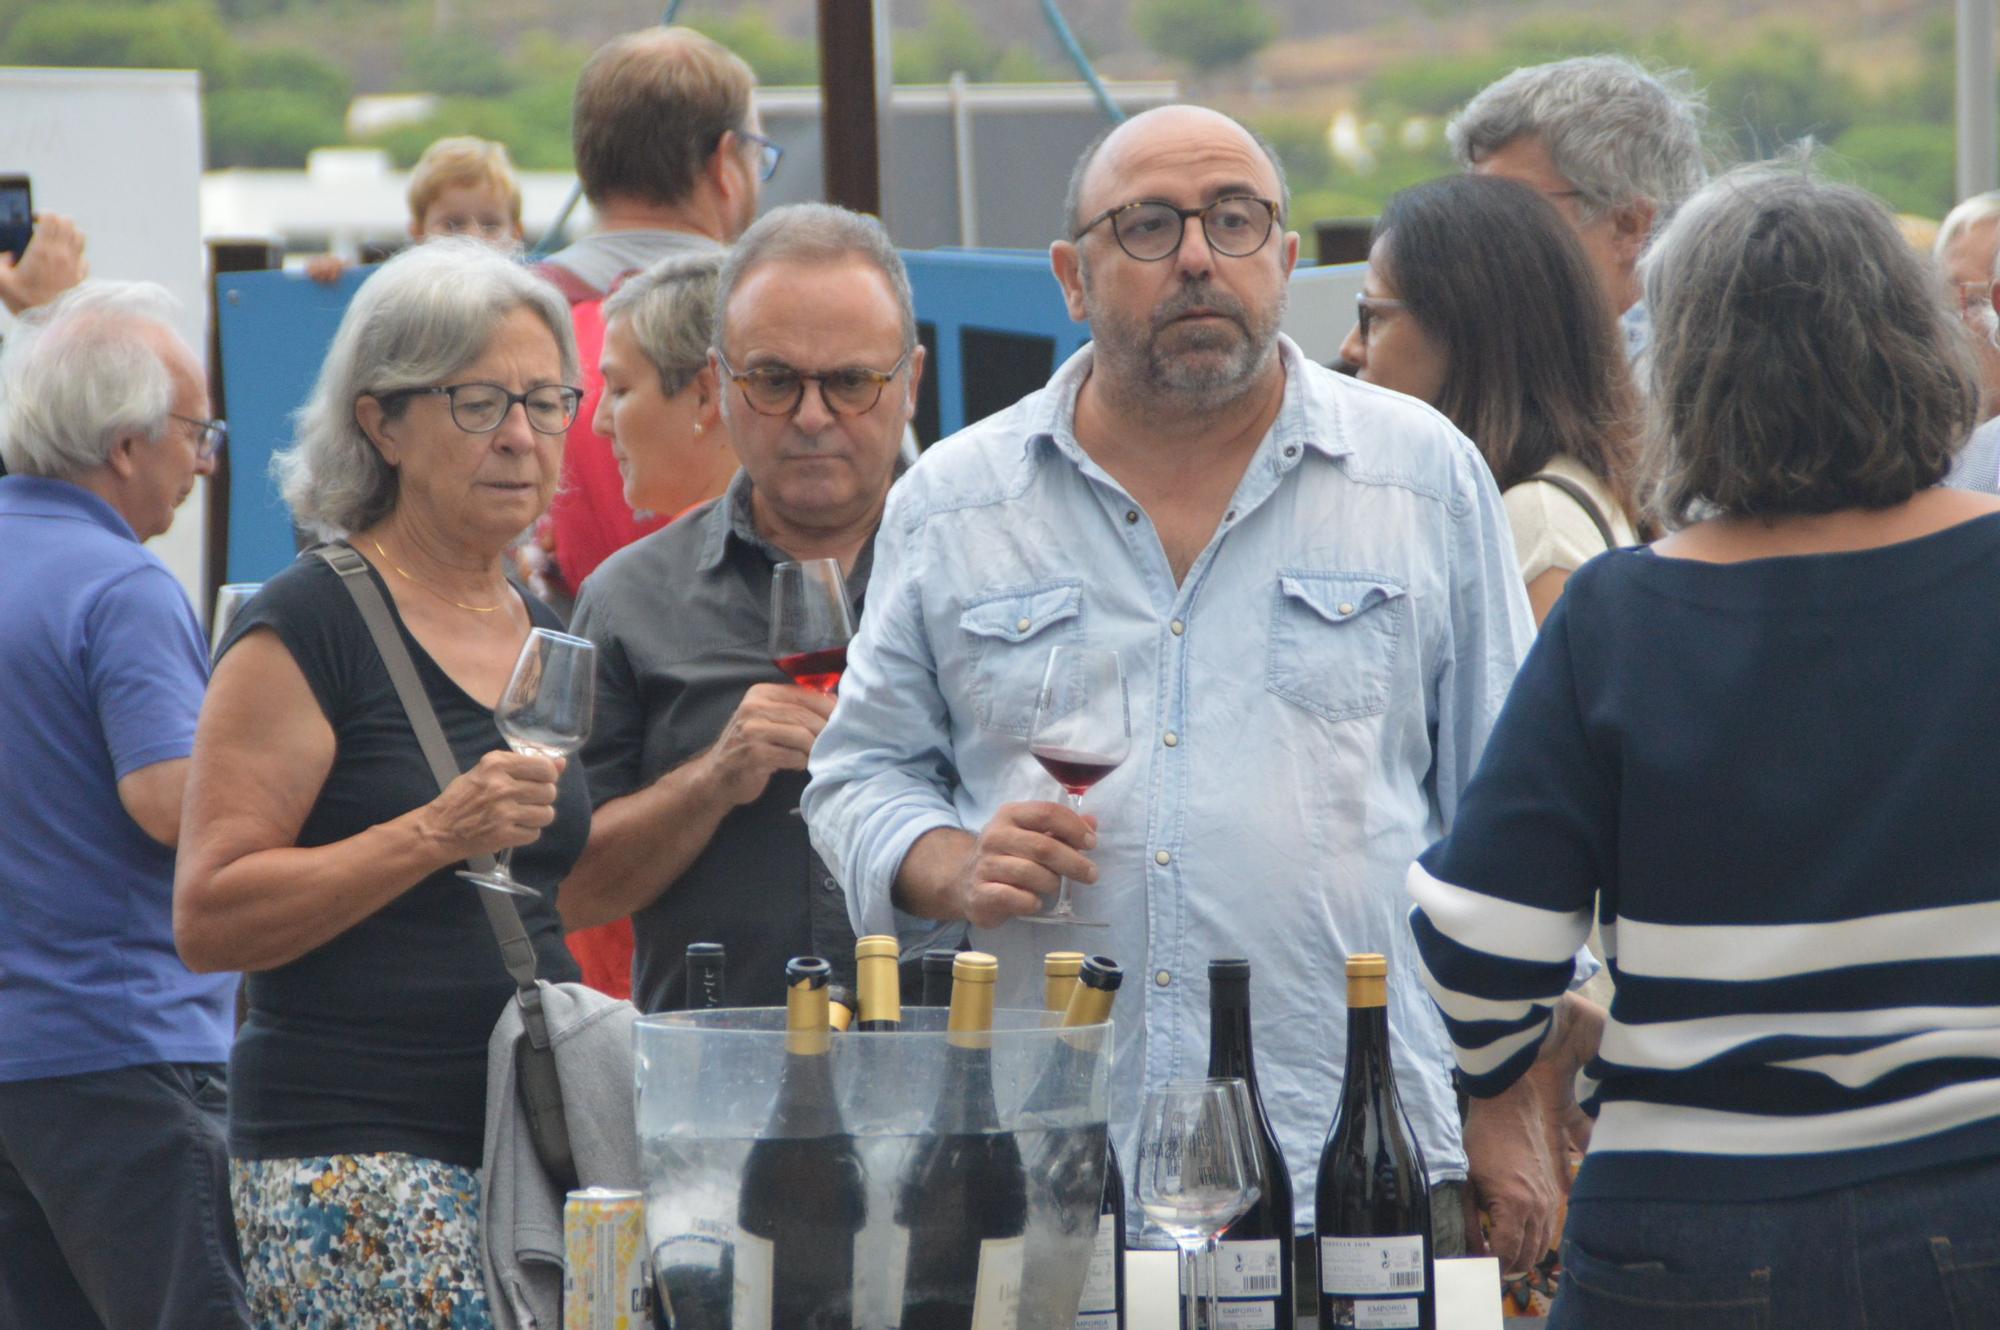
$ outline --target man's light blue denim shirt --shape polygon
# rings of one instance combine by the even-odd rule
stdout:
[[[1129,1160],[1144,1088],[1206,1073],[1209,959],[1249,956],[1260,1086],[1294,1179],[1299,1225],[1310,1228],[1318,1153],[1335,1111],[1345,1061],[1345,956],[1377,951],[1391,958],[1391,1037],[1401,1092],[1435,1182],[1466,1175],[1445,1031],[1419,979],[1402,886],[1409,863],[1447,829],[1534,629],[1499,494],[1480,455],[1441,415],[1413,399],[1331,373],[1280,340],[1287,381],[1281,410],[1250,462],[1218,531],[1178,586],[1147,514],[1075,441],[1075,398],[1090,369],[1090,347],[1065,362],[1047,387],[934,447],[893,489],[877,540],[868,614],[850,651],[836,713],[814,748],[804,807],[816,848],[845,887],[857,931],[912,936],[925,926],[891,906],[891,884],[911,844],[934,827],[981,828],[1005,801],[1060,798],[1026,744],[1049,648],[1066,642],[1117,649],[1129,684],[1132,755],[1083,801],[1099,819],[1098,884],[1075,888],[1079,912],[1110,927],[1067,931],[1018,923],[970,933],[974,944],[999,956],[1002,1006],[1039,1007],[1043,952],[1066,947],[1111,955],[1129,975],[1114,1010],[1113,1140]]]

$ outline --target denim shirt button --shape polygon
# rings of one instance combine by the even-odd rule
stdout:
[[[1156,852],[1154,857],[1157,864],[1165,866],[1171,863],[1172,856],[1166,850],[1161,850]]]
[[[1170,971],[1165,969],[1157,970],[1154,976],[1154,981],[1158,987],[1166,987],[1170,985],[1172,977]]]
[[[1125,514],[1125,519],[1128,524],[1136,524],[1139,519],[1139,513],[1135,510],[1128,510]]]
[[[1162,742],[1166,747],[1171,748],[1176,747],[1178,743],[1178,737],[1176,733],[1170,730],[1164,733]]]
[[[1171,621],[1170,628],[1172,633],[1177,636],[1183,635],[1185,631],[1185,625],[1182,620],[1176,619]]]

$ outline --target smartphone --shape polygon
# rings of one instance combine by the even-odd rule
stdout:
[[[26,174],[0,174],[0,252],[11,253],[18,261],[30,242],[33,232],[33,212],[29,178]]]

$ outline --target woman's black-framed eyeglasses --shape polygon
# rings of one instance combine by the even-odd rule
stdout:
[[[737,384],[747,404],[758,414],[781,417],[793,414],[802,402],[807,381],[816,383],[824,405],[830,413],[839,416],[857,416],[867,413],[878,403],[886,385],[900,374],[916,350],[911,346],[887,372],[861,367],[849,367],[808,374],[781,364],[768,364],[739,372],[717,351],[717,359],[725,376]]]
[[[741,138],[757,146],[758,150],[758,169],[760,181],[769,181],[774,175],[783,156],[783,147],[759,133],[740,128],[736,133]]]
[[[1161,201],[1138,201],[1111,208],[1077,230],[1073,239],[1078,239],[1108,219],[1118,244],[1127,255],[1139,261],[1164,260],[1180,250],[1188,218],[1200,217],[1206,242],[1214,252],[1227,257],[1248,257],[1263,248],[1275,226],[1279,205],[1273,200],[1251,196],[1223,196],[1200,208],[1183,208]]]
[[[460,430],[479,435],[496,431],[516,403],[522,404],[528,425],[537,433],[556,436],[565,433],[576,419],[583,394],[580,388],[561,385],[545,385],[517,394],[498,384],[478,382],[430,387],[399,389],[376,395],[385,400],[409,396],[442,395],[448,398],[451,417]]]
[[[225,420],[196,418],[169,413],[171,419],[190,425],[197,431],[196,453],[198,460],[207,461],[219,455],[227,445],[228,428]]]
[[[1357,293],[1356,299],[1357,315],[1357,330],[1362,343],[1369,341],[1374,323],[1385,313],[1403,311],[1408,308],[1407,303],[1399,299],[1370,296],[1364,293]]]

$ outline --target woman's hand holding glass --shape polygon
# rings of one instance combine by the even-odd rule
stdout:
[[[538,627],[531,631],[494,715],[502,736],[517,755],[557,762],[580,749],[589,733],[594,706],[595,648],[591,641]],[[514,839],[520,827],[517,821],[495,847],[496,871],[461,870],[459,875],[484,888],[522,896],[539,894],[515,880],[510,871],[511,850],[536,838],[532,835]],[[492,767],[497,780],[536,774],[530,765],[489,762],[499,754],[488,754],[474,771]],[[547,783],[549,810],[533,830],[553,820],[554,780]]]

